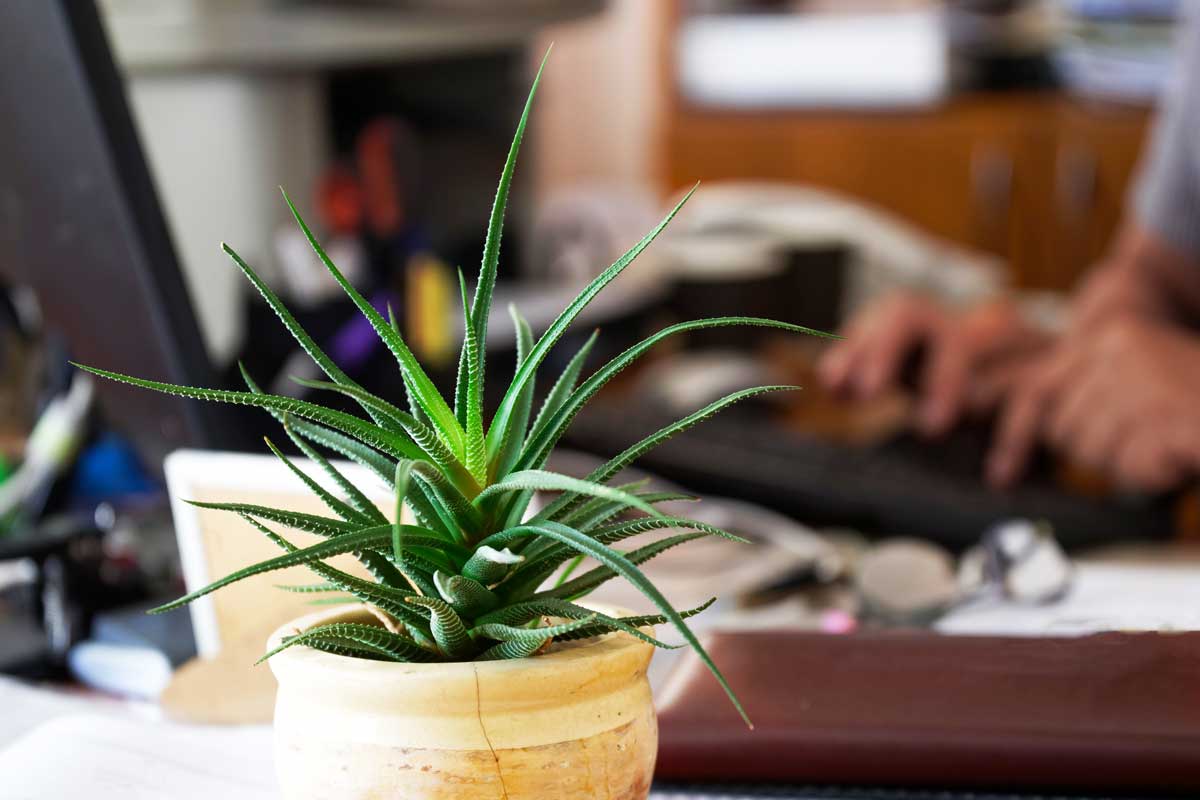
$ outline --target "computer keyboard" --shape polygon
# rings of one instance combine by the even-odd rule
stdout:
[[[879,447],[850,447],[791,432],[769,421],[769,409],[752,403],[730,409],[654,449],[638,461],[643,468],[701,493],[739,497],[787,513],[808,524],[846,526],[877,536],[917,536],[960,549],[976,543],[987,528],[999,521],[1019,517],[1049,521],[1063,545],[1073,547],[1127,539],[1169,535],[1173,526],[1173,504],[1167,497],[1089,497],[1064,491],[1042,469],[1010,491],[996,491],[982,481],[984,456],[991,436],[986,428],[965,428],[932,442],[905,435]],[[571,446],[609,456],[674,419],[650,406],[628,405],[619,409],[597,405],[580,414],[567,435]]]

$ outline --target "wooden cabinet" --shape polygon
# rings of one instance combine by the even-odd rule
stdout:
[[[1027,287],[1066,288],[1102,252],[1117,223],[1151,111],[1144,108],[1087,105],[1058,93],[1038,94],[968,94],[926,111],[744,113],[692,108],[675,98],[664,120],[661,159],[663,189],[671,191],[698,181],[760,179],[797,182],[832,189],[879,207],[949,240],[999,255],[1011,264],[1013,283]]]

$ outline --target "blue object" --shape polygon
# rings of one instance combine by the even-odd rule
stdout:
[[[113,433],[106,433],[80,452],[71,478],[70,495],[74,502],[92,503],[157,494],[161,492],[161,488],[149,475],[142,465],[137,453],[127,441]]]

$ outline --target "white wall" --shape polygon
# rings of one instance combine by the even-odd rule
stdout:
[[[278,226],[291,221],[277,187],[283,185],[306,214],[317,174],[326,157],[322,84],[314,77],[296,74],[201,72],[135,74],[129,81],[131,103],[151,169],[210,356],[218,363],[226,363],[234,355],[243,335],[241,322],[246,283],[240,272],[218,248],[226,241],[269,281],[276,275],[272,239]]]

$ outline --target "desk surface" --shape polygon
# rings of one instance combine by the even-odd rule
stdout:
[[[75,695],[36,689],[0,677],[0,749],[0,773],[5,774],[7,795],[22,800],[48,800],[65,796],[71,781],[84,782],[91,800],[137,796],[169,796],[177,800],[207,800],[216,795],[228,800],[265,800],[275,797],[269,726],[218,727],[181,725],[153,720],[154,706],[114,702],[92,695]],[[802,800],[1085,800],[1075,795],[1024,794],[798,786],[757,787],[740,785],[723,787],[673,784],[656,786],[650,800],[757,800],[763,798]],[[68,751],[74,768],[68,772],[54,767]],[[24,784],[12,783],[19,771]],[[130,794],[135,787],[144,794]]]

